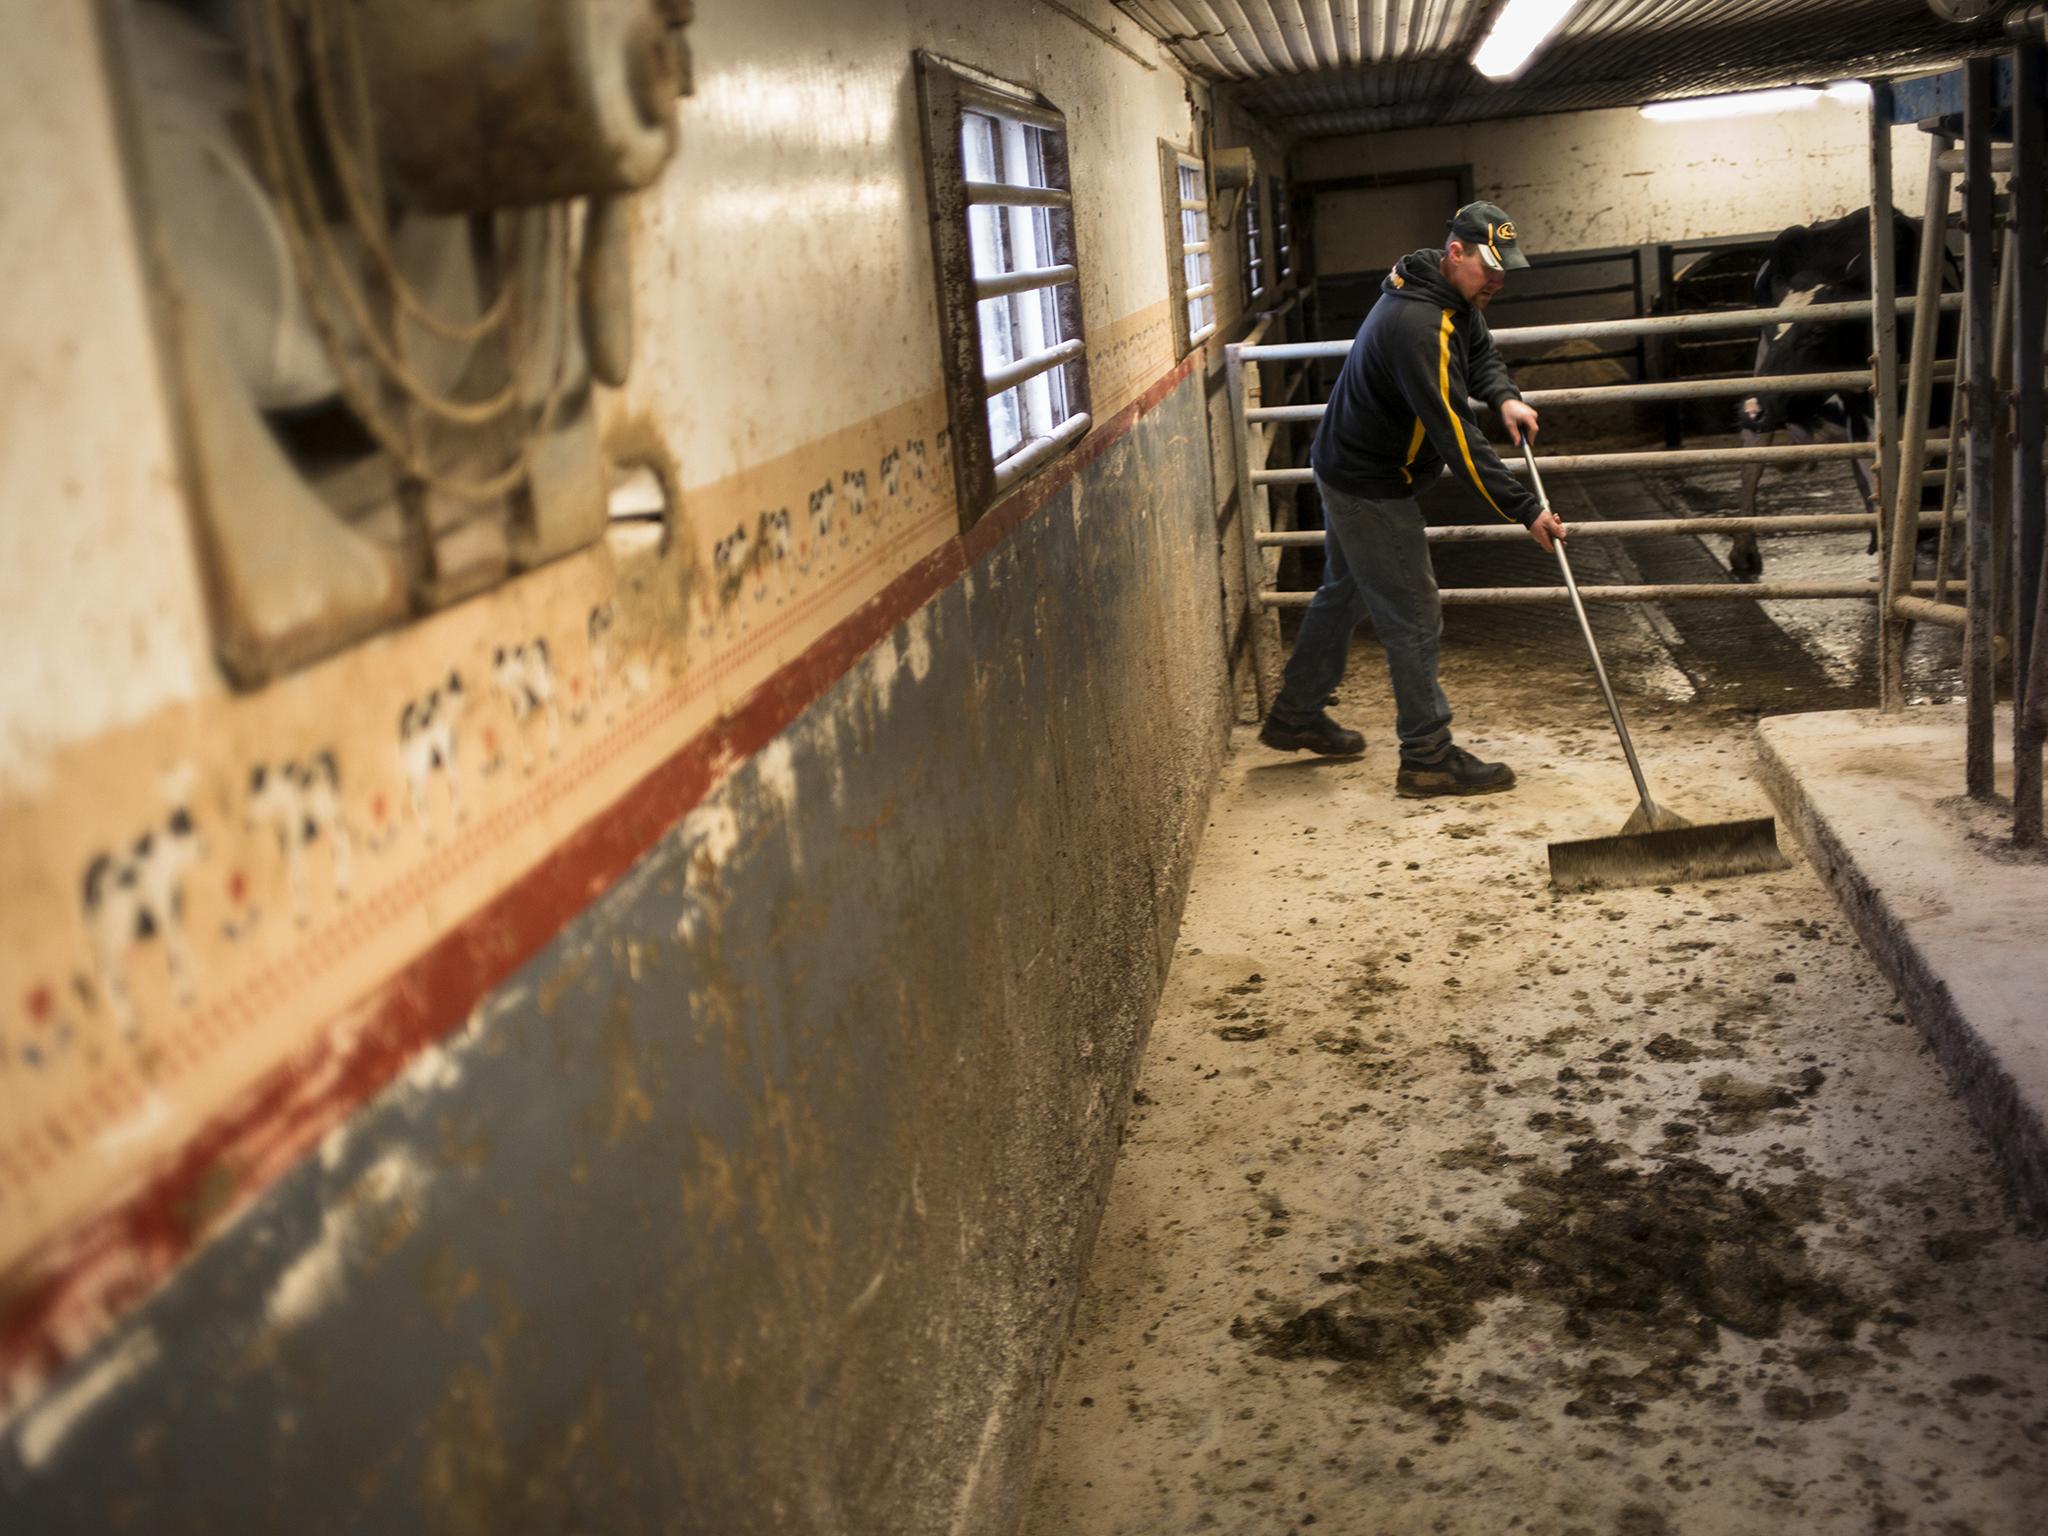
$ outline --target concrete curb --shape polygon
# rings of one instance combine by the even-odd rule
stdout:
[[[1759,756],[1765,787],[1858,934],[1867,952],[1900,994],[1909,1017],[1931,1045],[1946,1074],[2011,1181],[2016,1196],[2034,1220],[2048,1225],[2048,1123],[2039,1094],[2030,1094],[2014,1070],[2007,1049],[1988,1035],[1956,995],[1956,985],[1966,979],[1947,969],[1881,884],[1883,876],[1859,865],[1847,831],[1825,811],[1772,729],[1795,716],[1758,722]]]

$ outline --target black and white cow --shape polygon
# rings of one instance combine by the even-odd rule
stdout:
[[[1799,308],[1870,298],[1870,211],[1866,208],[1833,220],[1787,228],[1777,235],[1755,279],[1754,302],[1761,308]],[[1817,437],[1846,435],[1852,441],[1872,440],[1873,397],[1868,389],[1764,392],[1743,399],[1736,415],[1744,446],[1766,445],[1780,429],[1798,443],[1812,443]],[[1870,331],[1864,321],[1807,323],[1794,319],[1772,325],[1761,332],[1754,372],[1760,377],[1819,372],[1869,371]],[[1895,212],[1893,227],[1894,262],[1902,286],[1910,287],[1917,270],[1920,222]],[[1731,573],[1750,580],[1762,574],[1761,558],[1753,532],[1736,535],[1730,553]],[[1850,465],[1865,510],[1877,511],[1869,465],[1859,458]],[[1753,516],[1761,466],[1743,471],[1741,513]],[[1905,314],[1898,323],[1901,357],[1911,355],[1912,318]],[[1944,288],[1960,285],[1953,261],[1945,264]]]
[[[559,749],[560,729],[550,649],[544,637],[537,637],[523,644],[495,646],[492,661],[492,688],[506,702],[524,767],[531,770],[534,758],[527,740],[526,723],[537,715],[545,718],[547,748],[551,755]]]
[[[434,835],[427,804],[427,788],[437,773],[445,783],[451,811],[459,818],[461,811],[458,777],[458,724],[467,706],[467,697],[459,671],[451,670],[444,681],[404,705],[399,722],[399,758],[408,782],[416,823],[429,838]]]
[[[252,829],[268,825],[274,832],[285,861],[295,916],[303,923],[307,918],[303,885],[303,849],[324,838],[329,848],[335,896],[346,897],[351,880],[352,846],[348,828],[341,812],[338,765],[332,752],[323,750],[301,759],[291,759],[275,765],[259,764],[251,770],[245,807],[246,824]]]
[[[715,541],[713,553],[713,565],[720,603],[728,606],[738,598],[754,565],[753,547],[745,524],[738,524],[732,533]]]
[[[163,944],[175,996],[182,1005],[192,1002],[191,961],[184,934],[184,879],[205,852],[188,808],[182,803],[175,805],[163,821],[120,850],[101,851],[88,863],[82,881],[81,906],[99,985],[113,1019],[124,1033],[132,1034],[136,1026],[126,976],[127,950],[134,944],[159,938]]]

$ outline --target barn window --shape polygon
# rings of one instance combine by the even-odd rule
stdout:
[[[1245,267],[1246,289],[1249,299],[1254,302],[1262,297],[1264,290],[1264,261],[1261,242],[1260,201],[1260,180],[1255,174],[1247,186],[1244,200],[1245,218]]]
[[[971,525],[995,498],[1070,448],[1091,426],[1065,119],[1045,98],[938,56],[919,53],[918,68],[955,466],[963,523]]]
[[[1215,332],[1216,303],[1205,163],[1161,141],[1162,185],[1167,218],[1169,270],[1178,354],[1183,355]]]

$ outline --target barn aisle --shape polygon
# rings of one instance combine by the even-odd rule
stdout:
[[[1106,1213],[1041,1442],[1027,1536],[1214,1531],[1626,1533],[2020,1532],[2047,1496],[2043,1243],[2017,1219],[1983,1144],[1813,871],[1561,899],[1545,888],[1545,840],[1611,832],[1629,807],[1627,782],[1561,613],[1452,610],[1444,674],[1466,744],[1514,763],[1524,782],[1514,795],[1421,803],[1395,799],[1383,662],[1363,637],[1338,715],[1368,731],[1362,762],[1318,763],[1267,752],[1242,730],[1217,797]],[[1609,611],[1601,627],[1665,799],[1701,819],[1762,812],[1745,687],[1697,688],[1698,657],[1666,621]],[[1797,642],[1815,661],[1796,707],[1862,703],[1854,685],[1827,691],[1828,617],[1806,609]],[[1787,635],[1751,605],[1712,608],[1771,635],[1766,654]]]

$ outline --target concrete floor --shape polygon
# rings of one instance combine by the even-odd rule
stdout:
[[[1026,1536],[1214,1531],[1633,1533],[2033,1532],[2048,1494],[2048,1249],[2020,1218],[1988,1150],[1816,874],[1800,859],[1780,875],[1561,898],[1546,889],[1545,842],[1618,830],[1632,795],[1564,612],[1453,609],[1444,670],[1462,741],[1523,775],[1517,793],[1462,801],[1398,801],[1383,661],[1365,634],[1336,712],[1368,733],[1367,757],[1342,764],[1269,754],[1243,732],[1224,775],[1040,1452]],[[1698,820],[1767,813],[1751,724],[1757,711],[1866,705],[1867,608],[1810,604],[1785,617],[1737,604],[1600,613],[1600,629],[1660,797]],[[1860,540],[1824,536],[1769,545],[1774,574],[1862,571]],[[1686,486],[1574,487],[1567,515],[1661,515]],[[1440,557],[1445,585],[1534,578],[1543,557],[1531,546]],[[1954,653],[1938,635],[1916,651],[1914,691],[1927,698],[1950,686]],[[1651,579],[1714,554],[1688,540],[1633,557]],[[1585,580],[1621,575],[1586,543]]]

